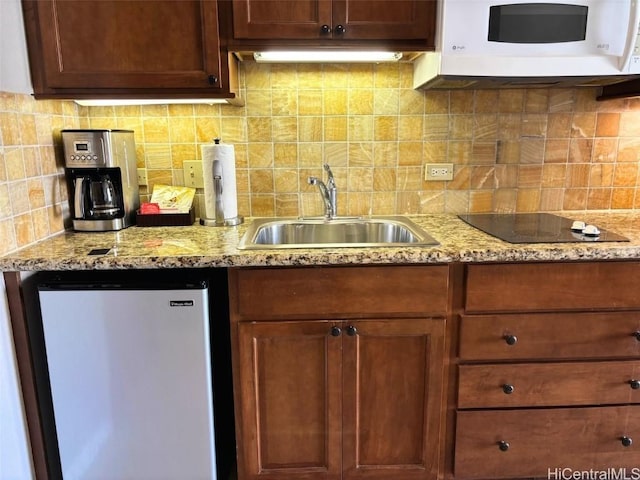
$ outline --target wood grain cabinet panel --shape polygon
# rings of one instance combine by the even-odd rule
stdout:
[[[241,318],[255,320],[282,319],[287,317],[322,318],[346,318],[369,317],[373,315],[392,316],[427,316],[433,314],[441,314],[446,311],[448,299],[448,267],[443,265],[432,266],[356,267],[307,267],[280,269],[273,268],[238,270],[231,280],[234,290],[238,292],[235,308]]]
[[[310,40],[338,44],[342,42],[375,41],[418,41],[426,48],[433,47],[435,30],[436,4],[435,0],[394,0],[393,2],[364,0],[233,0],[233,35],[235,39],[243,40],[250,39],[276,42],[280,40]]]
[[[22,0],[32,77],[36,96],[72,93],[75,98],[86,98],[92,94],[107,92],[132,95],[148,92],[191,92],[196,91],[214,93],[229,92],[229,65],[227,55],[221,55],[217,2],[204,0]]]
[[[460,358],[467,361],[502,360],[547,359],[622,358],[640,358],[640,311],[628,312],[598,312],[527,314],[467,315],[461,317],[459,352]]]
[[[238,480],[254,479],[283,480],[344,479],[383,480],[387,479],[428,480],[439,478],[441,470],[441,427],[444,418],[445,338],[449,271],[447,266],[338,267],[230,269],[229,280],[238,452]]]
[[[626,468],[629,475],[638,465],[640,442],[634,441],[640,438],[640,406],[611,407],[467,411],[457,412],[455,459],[455,479],[545,478],[562,478],[561,476],[549,477],[549,471],[554,472],[556,468],[570,468],[574,471],[616,469]],[[624,446],[623,441],[625,437],[632,440],[631,446]]]
[[[640,429],[640,329],[640,262],[595,262],[482,264],[466,265],[465,292],[458,332],[456,410],[448,425],[456,425],[451,477],[455,479],[500,479],[563,478],[568,467],[570,472],[615,469],[617,476],[625,467],[630,472],[640,464],[640,453],[637,442]]]
[[[619,362],[604,362],[536,363],[489,365],[461,365],[459,372],[458,409],[474,408],[539,407],[640,403],[640,361]]]
[[[586,262],[584,263],[550,263],[470,265],[467,271],[465,312],[469,313],[547,311],[552,312],[572,310],[591,310],[640,309],[640,262]]]

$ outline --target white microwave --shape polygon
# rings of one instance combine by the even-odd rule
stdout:
[[[636,0],[442,0],[439,5],[435,52],[422,55],[414,63],[414,87],[439,86],[443,88],[454,88],[456,82],[473,85],[475,77],[479,87],[482,83],[499,81],[525,86],[529,83],[603,85],[629,79],[632,75],[640,75],[640,3]]]

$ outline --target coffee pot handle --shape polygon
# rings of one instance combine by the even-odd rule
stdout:
[[[74,212],[75,218],[80,219],[85,217],[85,204],[84,199],[86,194],[85,191],[85,186],[89,179],[88,177],[75,177],[74,196]]]

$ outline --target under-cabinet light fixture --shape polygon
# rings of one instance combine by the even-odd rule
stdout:
[[[117,106],[140,105],[178,104],[237,104],[237,98],[235,99],[209,98],[211,99],[78,99],[74,100],[78,105],[85,106]]]
[[[376,51],[331,51],[313,50],[311,51],[276,51],[254,52],[254,58],[256,62],[273,63],[340,63],[344,62],[363,63],[396,62],[402,58],[402,53],[398,52]]]

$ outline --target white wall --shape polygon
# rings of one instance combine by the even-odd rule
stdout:
[[[34,478],[32,467],[23,407],[17,375],[15,353],[10,325],[6,295],[1,295],[0,302],[0,480],[26,480]],[[4,278],[0,275],[0,291],[5,292]],[[0,0],[1,4],[7,0]]]
[[[0,0],[0,92],[7,92],[29,94],[33,93],[31,85],[23,20],[20,0]]]

